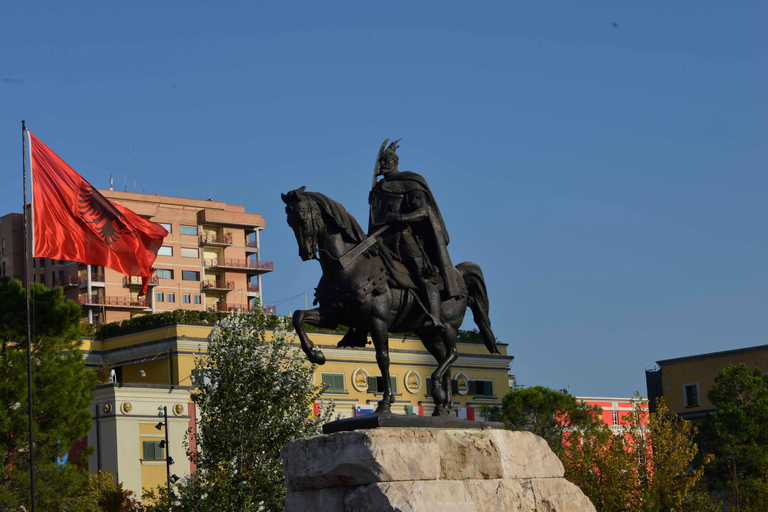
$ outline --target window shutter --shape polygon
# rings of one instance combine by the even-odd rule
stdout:
[[[344,378],[343,374],[335,374],[337,375],[333,375],[333,381],[332,385],[333,389],[343,393],[344,389]]]
[[[321,379],[323,388],[327,390],[333,388],[333,376],[329,374],[322,374]]]
[[[426,387],[427,395],[430,396],[432,395],[432,381],[431,377],[427,377],[426,380]]]
[[[368,388],[368,393],[374,393],[378,392],[377,379],[375,376],[369,376],[368,378],[367,376]]]
[[[166,449],[159,447],[159,442],[154,442],[155,448],[155,453],[156,457],[154,457],[158,460],[161,460],[165,458],[164,455],[164,450]]]
[[[458,382],[456,379],[452,379],[451,382],[451,388],[452,394],[458,394],[459,390]]]
[[[476,383],[474,380],[470,380],[469,383],[469,394],[474,395],[478,394],[477,393],[477,388]]]
[[[494,396],[493,383],[493,381],[488,380],[490,381],[486,381],[485,391],[486,396]]]
[[[390,376],[390,384],[393,395],[398,393],[397,386],[397,377],[395,376]]]
[[[154,443],[151,441],[144,441],[143,444],[143,459],[154,459]]]

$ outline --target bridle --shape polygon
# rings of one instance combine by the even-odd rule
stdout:
[[[307,199],[303,199],[298,202],[287,206],[285,209],[289,217],[293,215],[299,217],[303,223],[309,216],[310,220],[309,225],[311,241],[310,250],[313,258],[317,260],[318,242],[317,238],[319,230],[319,224],[322,215],[319,209],[313,208],[311,202]]]

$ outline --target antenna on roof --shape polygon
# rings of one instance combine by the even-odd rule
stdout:
[[[124,191],[127,192],[127,173],[124,173],[124,181],[125,179]]]
[[[134,181],[134,194],[136,191],[136,174],[135,155],[135,141],[132,142],[133,146],[133,161]]]
[[[109,190],[113,190],[113,178],[111,173],[110,172],[109,185]]]

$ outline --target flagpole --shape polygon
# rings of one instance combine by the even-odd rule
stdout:
[[[35,485],[34,462],[34,438],[33,419],[32,372],[32,361],[31,353],[32,349],[31,338],[31,323],[29,283],[28,240],[28,221],[29,217],[27,213],[27,154],[26,137],[27,131],[24,120],[22,120],[23,175],[23,189],[24,199],[22,207],[24,214],[24,270],[26,294],[27,316],[27,339],[28,401],[29,433],[30,488],[31,511],[35,512]]]

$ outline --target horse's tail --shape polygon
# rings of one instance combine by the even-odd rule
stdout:
[[[463,262],[456,266],[463,278],[468,290],[468,304],[473,313],[474,321],[478,328],[485,344],[490,353],[500,353],[496,345],[496,339],[491,328],[489,316],[489,303],[486,286],[481,268],[476,263],[470,262]]]

